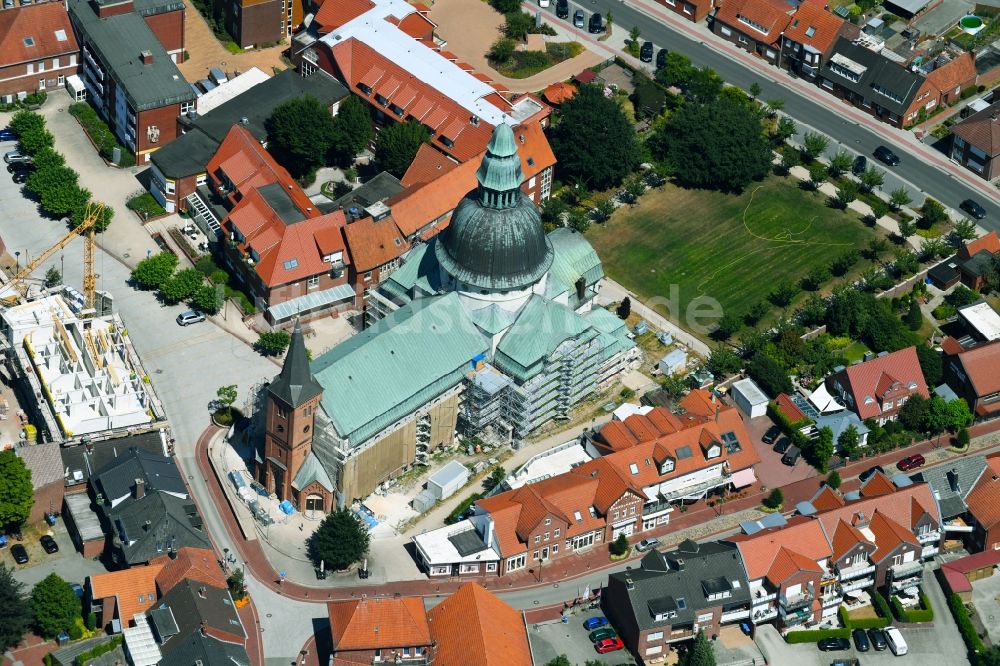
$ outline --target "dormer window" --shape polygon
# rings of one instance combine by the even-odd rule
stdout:
[[[661,462],[660,467],[660,473],[665,474],[669,473],[673,471],[675,466],[675,461],[671,458],[668,457]]]
[[[366,95],[370,95],[372,92],[372,88],[365,84],[358,82],[357,87]]]
[[[912,390],[918,389],[917,388],[917,384],[915,381],[911,381],[908,385],[907,389]]]
[[[874,403],[874,398],[870,396],[865,396],[864,403],[865,405],[869,405]]]

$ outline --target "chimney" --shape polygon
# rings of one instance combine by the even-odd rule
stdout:
[[[204,586],[198,588],[198,594],[200,598],[205,599],[206,597],[207,588]]]
[[[717,404],[716,406],[715,413],[715,421],[718,422],[719,420],[719,416],[721,409],[721,404]]]
[[[152,64],[153,60],[153,56],[150,50],[144,50],[140,52],[140,57],[143,64],[146,65]]]
[[[141,478],[135,478],[135,488],[134,492],[135,496],[135,499],[142,499],[145,495],[144,480]]]
[[[200,631],[202,636],[206,636],[206,624],[204,620],[202,620],[200,624]]]
[[[626,588],[629,590],[634,590],[634,584],[632,579],[628,576],[625,577]]]
[[[952,492],[959,493],[960,489],[957,468],[953,468],[947,472],[947,477],[950,488]]]

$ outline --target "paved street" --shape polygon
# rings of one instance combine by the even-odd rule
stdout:
[[[786,72],[761,61],[710,33],[705,23],[691,24],[651,0],[592,0],[588,3],[570,2],[570,16],[579,7],[588,14],[613,12],[615,30],[607,43],[601,43],[584,31],[574,29],[554,15],[555,2],[549,9],[539,9],[535,3],[523,3],[525,10],[544,12],[547,19],[576,32],[580,41],[603,55],[618,55],[638,64],[622,52],[618,43],[633,25],[640,29],[640,40],[651,40],[656,47],[684,53],[697,65],[712,67],[725,81],[746,89],[756,82],[762,88],[761,99],[784,99],[784,113],[869,156],[878,145],[888,145],[901,157],[901,164],[891,170],[913,185],[919,192],[927,193],[955,209],[964,198],[974,198],[988,210],[988,216],[981,224],[988,229],[1000,229],[1000,192],[990,184],[951,162],[944,156],[916,140],[912,133],[893,128],[841,101],[812,84],[793,78]]]

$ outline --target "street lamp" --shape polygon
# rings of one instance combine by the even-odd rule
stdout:
[[[15,251],[16,267],[15,274],[19,272],[19,257],[21,253],[20,251]]]

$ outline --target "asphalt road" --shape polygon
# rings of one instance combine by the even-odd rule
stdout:
[[[715,43],[711,35],[704,34],[704,41],[695,40],[633,5],[617,0],[592,0],[586,3],[570,3],[570,19],[577,8],[583,9],[588,20],[594,11],[606,15],[609,10],[613,13],[615,30],[628,30],[633,26],[640,28],[640,39],[652,41],[657,49],[664,48],[685,54],[697,65],[713,69],[727,82],[747,90],[754,82],[761,86],[761,99],[782,99],[785,103],[783,112],[861,153],[870,155],[878,145],[888,145],[901,159],[901,164],[890,171],[956,211],[962,200],[972,197],[987,209],[987,217],[978,223],[985,228],[1000,230],[1000,190],[991,198],[912,154],[908,144],[881,136],[838,113],[841,108],[851,108],[831,95],[826,95],[827,105],[805,97],[782,84],[792,80],[786,71],[773,66],[767,76],[763,76],[732,58],[721,49],[736,50],[734,46]],[[547,12],[552,22],[565,22],[555,17],[555,1],[549,8],[538,11]],[[709,28],[703,23],[691,25],[700,33],[707,33]],[[886,125],[886,137],[897,130]]]

